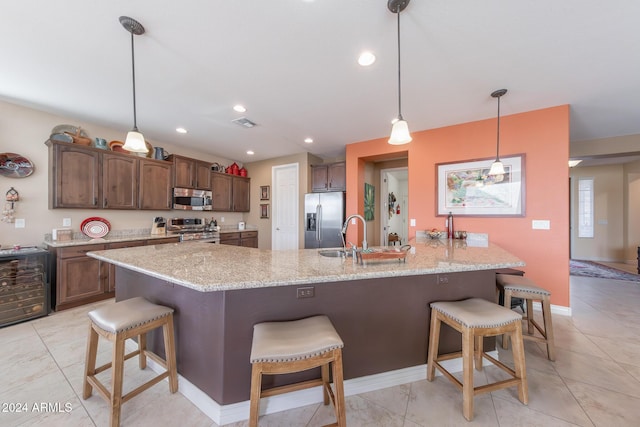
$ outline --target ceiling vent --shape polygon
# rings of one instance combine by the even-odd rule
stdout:
[[[256,124],[245,117],[240,117],[242,118],[238,118],[231,121],[236,124],[237,124],[246,128],[251,128],[255,126],[256,126]]]

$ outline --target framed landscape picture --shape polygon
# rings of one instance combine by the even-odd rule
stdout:
[[[525,216],[525,154],[519,154],[500,158],[505,167],[505,174],[492,176],[488,173],[495,158],[436,164],[436,180],[437,184],[436,205],[436,215],[445,217],[450,212],[455,215],[474,216]]]

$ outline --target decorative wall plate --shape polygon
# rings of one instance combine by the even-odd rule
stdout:
[[[34,170],[34,166],[30,160],[23,156],[13,153],[0,153],[0,175],[11,178],[23,178],[32,174]]]
[[[101,238],[105,236],[109,233],[110,229],[110,223],[106,219],[99,217],[89,217],[84,220],[81,224],[80,230],[86,235],[91,238]]]

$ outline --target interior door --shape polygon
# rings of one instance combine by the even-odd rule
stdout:
[[[278,250],[299,249],[299,185],[298,181],[299,165],[296,163],[292,164],[276,166],[272,168],[272,182],[273,186],[272,197],[272,250]]]

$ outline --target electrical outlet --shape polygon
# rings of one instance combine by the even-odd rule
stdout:
[[[437,277],[437,283],[440,284],[447,284],[449,283],[449,279],[448,275],[444,275],[438,274]]]
[[[63,227],[70,227],[71,225],[71,218],[63,218],[63,219],[62,223]]]
[[[410,219],[410,225],[411,227],[415,227],[416,225],[416,219],[412,219],[414,218]]]
[[[15,228],[25,228],[26,226],[26,224],[25,219],[15,219]]]
[[[225,218],[223,215],[220,219],[220,222],[225,222]]]
[[[314,297],[314,287],[304,287],[300,288],[297,288],[297,298],[309,298]]]

